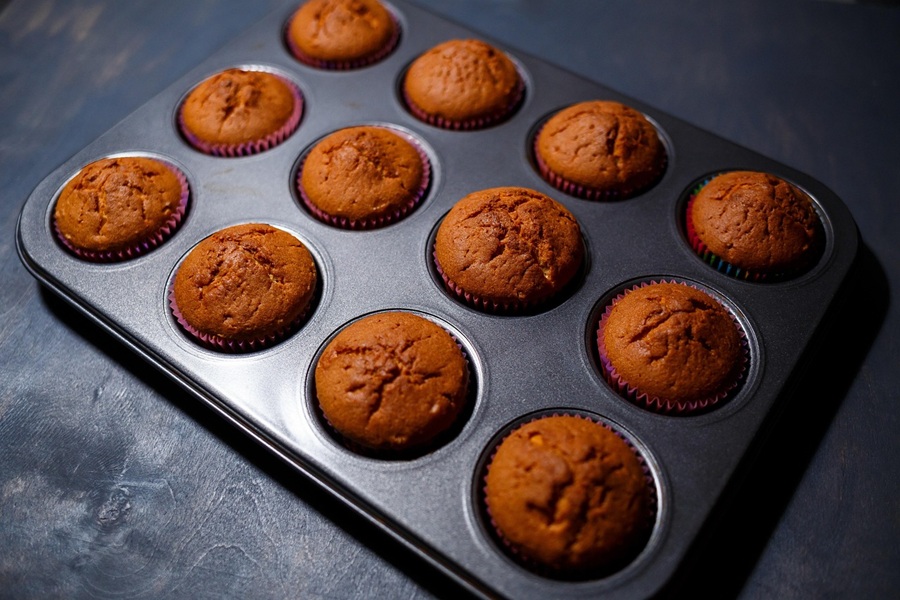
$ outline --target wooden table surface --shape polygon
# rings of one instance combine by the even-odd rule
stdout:
[[[38,284],[22,266],[15,249],[16,219],[27,196],[49,172],[282,2],[223,0],[196,2],[15,0],[0,4],[0,319],[0,598],[404,598],[457,597],[462,591],[420,559],[270,456]],[[734,3],[698,0],[674,3],[639,3],[604,0],[418,0],[418,3],[507,44],[557,64],[798,169],[823,182],[846,202],[859,227],[863,244],[848,299],[794,399],[736,493],[667,592],[677,598],[690,592],[721,598],[900,598],[900,309],[894,299],[900,294],[900,151],[900,10],[891,6],[813,1]]]

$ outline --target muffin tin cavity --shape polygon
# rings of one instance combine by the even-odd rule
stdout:
[[[428,455],[452,442],[466,426],[475,410],[481,395],[479,359],[472,345],[458,329],[443,319],[412,309],[389,309],[361,316],[341,326],[328,337],[315,354],[306,376],[305,396],[308,404],[308,413],[315,416],[319,430],[334,444],[354,455],[384,461],[409,461]],[[459,350],[465,369],[465,391],[461,406],[449,426],[431,437],[408,447],[376,447],[356,441],[344,434],[330,422],[320,402],[317,386],[317,369],[323,356],[335,339],[351,325],[368,324],[380,317],[389,317],[392,313],[421,318],[433,323],[446,333]],[[411,338],[402,345],[383,345],[378,340],[385,332],[361,337],[368,340],[365,345],[351,348],[345,344],[338,350],[339,354],[355,354],[361,357],[355,368],[348,364],[343,366],[347,373],[354,372],[357,376],[349,374],[345,384],[355,391],[362,389],[364,385],[353,368],[368,369],[383,382],[377,389],[370,389],[377,397],[377,401],[367,408],[372,411],[368,416],[368,423],[387,400],[388,387],[425,385],[430,378],[444,376],[447,363],[440,370],[429,374],[427,366],[419,366],[419,357],[407,362],[399,356],[402,349],[416,350],[415,346],[419,341]],[[362,400],[353,400],[361,405],[356,409],[349,405],[344,407],[348,410],[362,410]],[[402,411],[393,410],[395,424]],[[398,391],[394,396],[394,400],[402,399],[403,393]],[[408,396],[411,401],[420,396],[417,392]]]

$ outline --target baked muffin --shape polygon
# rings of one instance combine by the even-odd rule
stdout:
[[[651,479],[636,451],[618,435],[605,426],[583,417],[567,415],[542,417],[518,427],[500,443],[488,465],[484,493],[487,511],[499,537],[517,558],[543,574],[600,578],[622,568],[634,559],[647,542],[655,516],[655,494]]]
[[[173,166],[156,159],[144,157],[120,157],[102,159],[86,165],[62,190],[54,208],[53,223],[58,239],[75,255],[86,260],[100,262],[118,261],[135,257],[158,246],[178,228],[186,211],[189,194],[187,181],[183,174]]]
[[[436,323],[412,313],[396,311],[372,314],[348,325],[327,345],[317,363],[315,371],[316,395],[325,420],[346,440],[366,450],[401,452],[426,447],[435,442],[437,437],[451,428],[468,402],[468,371],[467,360],[454,338]]]
[[[556,113],[543,125],[535,139],[534,148],[535,159],[540,173],[549,183],[567,193],[587,199],[602,199],[623,198],[635,195],[656,183],[664,171],[667,161],[666,151],[655,128],[642,113],[619,102],[597,100],[578,103]]]
[[[425,153],[410,136],[384,127],[361,126],[343,129],[331,134],[316,144],[305,158],[298,177],[298,191],[304,203],[313,214],[326,223],[352,229],[366,229],[386,225],[402,218],[415,207],[425,194],[430,178],[430,167]]]
[[[696,252],[707,262],[724,272],[735,277],[754,280],[777,279],[801,273],[817,261],[823,249],[823,235],[821,223],[810,198],[798,188],[772,174],[750,171],[731,171],[714,177],[697,191],[689,202],[686,221],[689,240]]]
[[[584,260],[584,249],[579,225],[574,216],[562,204],[535,190],[517,187],[500,187],[473,192],[456,203],[443,220],[436,234],[434,254],[437,268],[450,292],[471,305],[489,311],[520,311],[539,306],[558,295],[578,274]]]
[[[319,68],[340,70],[358,68],[377,62],[390,53],[396,46],[399,39],[399,24],[387,8],[377,0],[309,0],[294,13],[288,26],[286,38],[288,46],[295,57],[303,63]]]
[[[229,69],[205,79],[189,93],[179,109],[179,125],[187,141],[200,151],[217,156],[235,157],[261,152],[283,142],[298,126],[302,111],[302,98],[296,86],[284,78],[269,72],[253,70]]]
[[[423,122],[447,129],[476,129],[495,124],[507,118],[517,107],[523,97],[524,83],[514,63],[500,50],[480,40],[449,40],[432,48],[421,55],[411,64],[403,80],[403,94],[410,111]]]
[[[204,239],[189,252],[175,274],[170,300],[173,313],[181,326],[195,339],[204,345],[218,350],[235,352],[257,350],[274,344],[298,328],[307,314],[317,287],[317,269],[309,250],[292,234],[266,224],[251,223],[233,226],[219,231]]]
[[[713,407],[728,396],[736,387],[746,367],[747,353],[743,332],[730,312],[717,300],[705,292],[685,283],[674,282],[647,283],[627,290],[614,300],[601,317],[598,334],[598,349],[602,368],[609,383],[628,399],[640,406],[659,412],[675,414],[686,414]]]

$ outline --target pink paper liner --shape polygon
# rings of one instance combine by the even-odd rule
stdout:
[[[294,18],[289,20],[285,29],[284,38],[290,52],[294,58],[305,65],[324,70],[342,71],[358,69],[377,63],[387,57],[397,47],[401,33],[400,22],[389,9],[390,16],[394,24],[394,32],[385,45],[375,53],[366,57],[343,61],[331,61],[315,58],[305,53],[298,47],[289,34],[290,25]]]
[[[178,110],[178,122],[179,128],[185,138],[195,149],[212,156],[232,158],[253,155],[266,151],[280,144],[290,136],[297,129],[303,113],[303,98],[301,92],[294,83],[284,77],[267,71],[263,71],[278,78],[287,86],[293,99],[293,109],[284,125],[272,133],[258,140],[254,140],[237,144],[219,144],[206,142],[193,133],[184,123],[183,107]]]
[[[615,303],[634,290],[660,283],[670,283],[689,286],[708,295],[704,290],[684,281],[660,279],[645,281],[619,293],[605,308],[598,325],[596,342],[602,371],[607,382],[622,397],[640,407],[656,413],[678,416],[685,416],[713,409],[721,402],[730,397],[744,379],[749,361],[749,348],[745,331],[731,311],[725,308],[732,320],[741,338],[742,353],[741,364],[736,368],[731,381],[724,389],[710,397],[689,401],[679,401],[663,399],[643,392],[627,382],[615,368],[609,358],[603,341],[606,321]],[[721,304],[716,298],[709,296]]]
[[[610,201],[627,199],[650,189],[658,183],[667,167],[668,157],[664,151],[658,170],[646,184],[629,188],[603,190],[589,187],[569,181],[549,168],[537,149],[537,138],[543,125],[534,138],[532,151],[538,171],[542,178],[556,188],[567,194],[584,199],[598,201]]]
[[[388,459],[417,457],[428,453],[444,445],[447,441],[446,436],[462,426],[459,420],[470,408],[469,404],[473,397],[474,393],[472,386],[473,380],[471,365],[465,348],[454,334],[439,323],[428,319],[437,325],[451,337],[462,354],[466,367],[466,405],[462,407],[451,425],[439,432],[431,439],[406,448],[379,448],[368,446],[347,437],[329,420],[316,395],[316,410],[331,432],[346,449],[363,456]],[[402,310],[382,312],[404,312]],[[428,318],[417,314],[423,318]]]
[[[181,329],[202,346],[208,349],[233,354],[246,353],[261,350],[276,345],[297,331],[305,322],[313,302],[313,299],[294,320],[286,326],[266,336],[248,340],[232,340],[219,336],[201,332],[187,322],[177,305],[174,294],[174,285],[168,291],[168,302],[173,315]]]
[[[707,178],[691,191],[685,210],[685,232],[692,250],[706,263],[721,273],[736,279],[759,283],[783,280],[797,276],[807,271],[815,261],[811,259],[808,263],[795,269],[781,271],[765,272],[743,269],[730,263],[711,251],[707,245],[697,235],[692,218],[692,207],[698,192],[711,181],[713,177]]]
[[[586,579],[588,575],[597,574],[590,579],[603,578],[623,569],[637,558],[651,537],[659,509],[658,489],[650,467],[642,453],[625,434],[603,420],[586,415],[582,412],[563,410],[547,411],[537,414],[513,427],[498,441],[494,444],[490,457],[486,462],[482,476],[481,500],[482,508],[496,537],[501,543],[506,551],[519,563],[539,575],[551,578],[565,578]],[[545,418],[558,416],[570,416],[586,420],[599,425],[612,432],[623,441],[633,452],[641,466],[649,493],[647,521],[644,525],[645,531],[643,545],[634,549],[634,554],[620,565],[610,565],[612,570],[599,569],[587,571],[560,571],[537,561],[521,553],[518,545],[506,538],[494,519],[487,502],[487,476],[499,448],[505,440],[522,427]]]
[[[100,263],[118,262],[135,258],[144,254],[158,247],[172,236],[179,227],[187,210],[190,194],[189,185],[183,172],[167,161],[151,157],[154,161],[161,164],[175,175],[181,185],[181,195],[176,211],[171,214],[167,220],[153,235],[134,246],[119,250],[97,251],[86,250],[75,246],[61,232],[55,219],[53,223],[53,229],[57,238],[66,249],[79,258],[88,261]]]
[[[495,113],[476,118],[459,121],[448,119],[438,115],[432,115],[413,103],[404,88],[403,93],[404,102],[412,114],[418,119],[430,125],[443,129],[461,131],[471,131],[486,128],[504,121],[516,111],[524,98],[525,84],[520,73],[514,96],[505,108]]]
[[[385,128],[400,136],[411,144],[420,156],[423,169],[420,187],[404,206],[397,208],[392,214],[382,215],[378,217],[355,220],[331,215],[322,210],[312,202],[308,196],[302,183],[302,174],[308,152],[304,156],[296,177],[296,188],[305,207],[319,220],[335,227],[352,230],[367,230],[376,229],[400,221],[415,209],[424,198],[430,184],[431,172],[431,166],[429,158],[419,142],[412,136],[402,131],[391,128]]]

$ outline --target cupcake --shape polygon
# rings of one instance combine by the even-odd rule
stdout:
[[[362,126],[343,129],[328,136],[316,144],[307,155],[299,172],[298,191],[306,207],[320,220],[336,226],[352,229],[365,229],[383,226],[401,219],[417,205],[424,195],[430,179],[430,166],[425,153],[409,135],[383,127]]]
[[[749,171],[732,171],[715,176],[695,191],[688,203],[686,225],[689,241],[699,256],[719,270],[734,277],[758,281],[780,279],[804,272],[818,260],[823,248],[822,226],[809,196],[793,185],[771,174]]]
[[[642,460],[625,440],[606,426],[583,417],[570,415],[545,416],[520,426],[501,441],[489,463],[485,479],[484,500],[491,523],[501,541],[518,560],[542,574],[559,577],[600,578],[619,570],[633,560],[647,543],[655,517],[655,488]]]
[[[173,166],[160,160],[144,157],[120,157],[99,160],[86,165],[62,190],[54,208],[53,226],[58,238],[67,249],[80,258],[97,262],[119,261],[135,257],[156,247],[172,235],[180,224],[186,211],[189,194],[187,181],[183,174]]]
[[[555,113],[542,127],[535,138],[534,154],[540,175],[555,187],[567,193],[587,199],[605,199],[624,198],[635,195],[656,183],[663,173],[667,160],[666,152],[655,128],[642,113],[618,102],[597,100],[578,103]]]
[[[310,252],[298,239],[289,233],[265,224],[242,224],[221,230],[204,239],[189,252],[176,272],[170,296],[170,303],[174,315],[183,329],[202,345],[221,351],[234,352],[257,350],[276,343],[298,328],[308,312],[317,286],[317,269]]]
[[[381,60],[395,48],[399,39],[399,26],[395,18],[385,6],[377,0],[309,0],[298,9],[290,20],[286,34],[287,44],[293,55],[302,62],[317,68],[340,70],[363,67]]]
[[[600,320],[597,341],[601,366],[608,382],[624,397],[641,407],[666,414],[690,414],[716,406],[735,390],[745,371],[748,353],[743,332],[733,316],[720,302],[705,292],[685,283],[673,282],[650,282],[626,290],[607,307]]]
[[[262,152],[283,142],[298,126],[302,111],[302,98],[296,86],[284,78],[269,72],[254,70],[229,69],[209,77],[194,88],[181,105],[178,116],[180,128],[187,141],[198,150],[211,155],[228,157],[243,156]]]
[[[441,435],[452,428],[467,404],[469,379],[467,360],[454,338],[436,323],[415,314],[397,311],[377,313],[355,321],[339,332],[323,351],[315,367],[315,392],[324,418],[348,442],[365,450],[379,452],[401,452],[431,447]]]
[[[495,124],[507,118],[517,107],[523,97],[524,83],[514,63],[500,50],[480,40],[451,40],[435,46],[417,58],[410,66],[404,78],[402,87],[405,100],[413,115],[424,122],[446,129],[477,129]]]
[[[516,187],[500,187],[473,192],[457,202],[442,221],[436,235],[434,253],[437,268],[449,291],[458,298],[482,310],[518,312],[538,307],[556,297],[573,281],[580,270],[584,259],[584,249],[579,225],[575,218],[562,204],[535,190]]]

